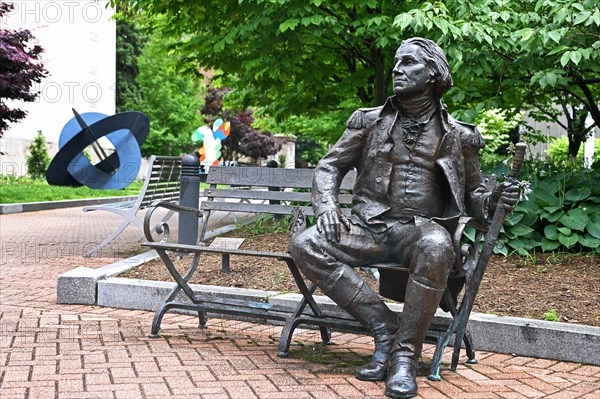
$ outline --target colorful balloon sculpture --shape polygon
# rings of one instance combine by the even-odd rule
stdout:
[[[219,118],[213,124],[212,131],[209,126],[203,126],[197,129],[192,135],[192,141],[197,142],[195,143],[202,141],[203,145],[199,150],[200,158],[200,163],[205,166],[215,166],[220,163],[221,151],[222,146],[221,142],[229,136],[230,132],[230,122],[225,122]]]

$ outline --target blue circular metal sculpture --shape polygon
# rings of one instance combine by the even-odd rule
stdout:
[[[83,185],[96,189],[121,189],[127,187],[137,176],[141,162],[141,154],[140,147],[148,135],[149,129],[149,121],[146,115],[140,112],[125,112],[110,116],[94,112],[79,114],[74,110],[75,117],[68,121],[63,128],[59,140],[59,151],[51,162],[46,175],[46,179],[50,185],[68,186],[79,186]],[[98,145],[97,140],[105,136],[114,145],[115,152],[107,156],[103,149]],[[83,152],[90,145],[100,160],[96,165],[91,164]]]

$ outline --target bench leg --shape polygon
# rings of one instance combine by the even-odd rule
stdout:
[[[161,306],[161,307],[155,314],[152,324],[150,333],[149,338],[158,338],[160,337],[158,333],[160,330],[160,326],[165,313],[172,307],[171,304],[165,303]]]
[[[282,330],[280,338],[278,356],[283,357],[287,356],[293,333],[296,327],[303,322],[300,318],[307,304],[310,307],[315,317],[319,318],[323,317],[322,311],[314,299],[312,295],[317,288],[315,284],[311,284],[308,288],[297,267],[292,260],[286,259],[286,262],[302,295],[302,298],[292,315],[286,322]],[[331,344],[331,336],[330,329],[325,326],[319,326],[322,341],[326,344]]]
[[[307,304],[307,299],[303,295],[303,297],[298,304],[292,315],[286,322],[281,332],[278,350],[278,357],[285,357],[288,355],[292,337],[297,326],[303,322],[300,318]],[[322,341],[327,345],[331,344],[331,334],[329,328],[323,326],[319,326],[320,333]],[[312,296],[317,286],[313,284],[309,287],[307,287],[308,293]]]
[[[165,313],[172,308],[190,307],[190,305],[173,302],[178,294],[183,290],[186,296],[195,304],[194,294],[189,286],[188,282],[198,266],[200,258],[200,254],[195,254],[191,264],[184,276],[180,275],[165,250],[157,250],[157,252],[170,273],[176,282],[176,286],[171,291],[159,309],[155,314],[152,324],[150,338],[159,338],[160,326]],[[199,328],[206,328],[207,320],[206,312],[198,310]]]

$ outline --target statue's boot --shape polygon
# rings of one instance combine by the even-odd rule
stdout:
[[[374,336],[375,348],[372,359],[357,371],[356,377],[361,380],[370,381],[384,381],[386,376],[389,358],[396,332],[399,326],[397,316],[390,310],[373,290],[348,266],[343,266],[330,276],[322,291],[363,325],[369,329]]]
[[[404,308],[398,332],[392,348],[386,384],[385,395],[394,398],[411,398],[417,395],[417,384],[416,380],[418,363],[421,353],[424,339],[445,289],[434,288],[427,279],[411,276],[407,284]]]

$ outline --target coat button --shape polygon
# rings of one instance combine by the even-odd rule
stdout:
[[[382,131],[383,130],[388,126],[384,123],[380,123],[379,127]]]
[[[377,178],[375,179],[377,183],[381,183],[383,179],[381,178],[383,177],[377,176],[379,177],[375,177]]]
[[[383,151],[379,150],[376,152],[376,156],[378,157],[381,157],[382,156],[382,152]]]

